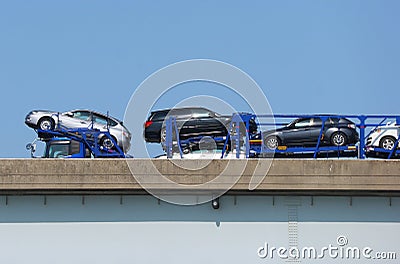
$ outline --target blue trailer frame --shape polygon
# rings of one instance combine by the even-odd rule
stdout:
[[[252,153],[256,153],[257,158],[265,156],[270,157],[276,154],[292,154],[311,153],[313,158],[323,155],[333,153],[337,154],[337,158],[353,156],[362,159],[366,158],[367,149],[365,143],[366,140],[375,128],[382,126],[385,121],[389,119],[395,119],[397,124],[400,124],[400,115],[324,115],[292,115],[288,114],[266,115],[257,115],[250,113],[233,113],[232,120],[228,131],[228,135],[224,138],[212,138],[216,141],[225,140],[224,146],[221,157],[223,158],[231,142],[236,152],[236,157],[239,158],[243,147],[245,148],[245,157],[250,158]],[[258,120],[261,118],[279,119],[314,118],[321,118],[322,124],[317,143],[314,147],[292,147],[282,146],[274,150],[268,149],[264,144],[263,133],[259,131],[258,140],[254,140],[254,135],[248,135],[250,120],[253,119]],[[343,118],[352,119],[359,131],[359,143],[355,145],[337,146],[322,146],[321,141],[323,134],[325,123],[330,118]],[[166,137],[167,157],[171,158],[173,154],[173,137],[172,133],[174,129],[176,135],[180,135],[176,123],[176,117],[171,116],[166,121]],[[373,148],[373,150],[367,150],[376,153],[385,153],[389,159],[395,156],[400,156],[400,151],[397,147],[400,140],[400,136],[396,139],[395,147],[391,150],[386,150],[382,148]],[[191,138],[186,140],[180,140],[178,136],[176,139],[176,145],[180,153],[181,158],[183,155],[182,146],[192,143],[195,144],[199,142],[202,137]],[[276,123],[275,121],[271,123],[256,122],[258,126],[267,126],[286,125],[286,123]],[[242,135],[240,128],[240,124],[244,124],[246,129],[246,134]],[[379,122],[371,123],[366,121],[379,119]],[[366,132],[367,128],[373,128],[367,135]]]
[[[88,148],[95,158],[126,158],[125,154],[115,141],[108,131],[102,131],[98,129],[79,128],[77,129],[68,129],[46,130],[42,130],[38,129],[37,132],[40,138],[44,139],[49,138],[66,138],[77,141],[83,144]],[[100,135],[105,136],[113,142],[115,149],[108,149],[104,147],[99,145],[98,140]],[[75,155],[73,158],[77,158]]]

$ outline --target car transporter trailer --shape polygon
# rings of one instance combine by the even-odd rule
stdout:
[[[229,128],[227,128],[228,133],[226,137],[212,137],[215,142],[225,141],[221,157],[222,159],[229,150],[234,150],[237,159],[243,151],[246,158],[259,157],[310,157],[314,158],[323,157],[356,157],[363,160],[367,157],[395,158],[400,156],[400,149],[397,148],[400,140],[400,134],[397,138],[392,150],[376,147],[371,147],[367,148],[365,141],[376,128],[383,125],[388,120],[395,120],[396,124],[400,124],[400,116],[396,115],[288,115],[284,114],[270,115],[257,115],[249,113],[234,113]],[[287,124],[275,121],[276,119],[313,118],[319,118],[322,122],[317,142],[314,146],[305,147],[301,146],[279,146],[275,149],[270,149],[265,146],[262,131],[255,135],[248,135],[250,119],[258,120],[262,118],[272,120],[272,122],[256,122],[259,127],[273,127]],[[320,143],[324,135],[324,130],[325,122],[330,118],[338,119],[343,118],[354,120],[356,126],[359,130],[359,135],[360,141],[356,144],[349,144],[341,146],[328,146]],[[199,143],[206,136],[200,136],[183,140],[175,136],[180,134],[177,126],[176,117],[172,116],[166,119],[166,140],[163,144],[167,154],[167,158],[172,158],[174,151],[178,151],[182,159],[184,153],[193,146]],[[244,125],[246,133],[241,132]]]

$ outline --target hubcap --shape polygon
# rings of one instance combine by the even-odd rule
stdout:
[[[166,130],[162,130],[161,135],[161,141],[164,142],[166,141]]]
[[[268,148],[273,150],[277,148],[278,146],[278,140],[276,138],[272,137],[273,138],[269,138],[267,141],[267,144],[266,144]]]
[[[45,120],[40,123],[40,128],[43,130],[50,130],[51,128],[51,122],[49,120]]]
[[[388,139],[388,138],[384,140],[382,145],[385,150],[392,150],[394,146],[394,141],[392,139]]]
[[[343,135],[341,134],[336,134],[333,139],[333,141],[336,146],[340,146],[344,144],[344,140],[345,140]]]
[[[103,146],[109,149],[112,149],[110,148],[114,147],[114,145],[111,139],[108,138],[103,141]]]

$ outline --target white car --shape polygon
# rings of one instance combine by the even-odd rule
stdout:
[[[393,123],[389,123],[384,126],[380,126],[373,130],[373,131],[370,135],[367,140],[366,145],[368,147],[382,148],[386,150],[392,150],[395,145],[400,133],[400,125],[398,124]],[[398,146],[399,148],[399,143]]]
[[[76,110],[60,113],[54,111],[40,110],[34,110],[28,113],[28,114],[25,118],[25,124],[34,129],[48,130],[52,130],[59,126],[65,128],[90,128],[93,124],[93,128],[103,131],[108,129],[111,135],[124,152],[127,152],[130,148],[131,134],[121,121],[113,117],[89,110],[83,109],[78,109]],[[100,145],[110,149],[114,147],[113,142],[105,136],[100,135],[99,140]]]

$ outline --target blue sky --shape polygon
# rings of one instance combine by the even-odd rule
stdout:
[[[277,113],[399,114],[400,76],[400,1],[261,1],[236,3],[232,1],[140,1],[39,1],[1,1],[0,6],[0,75],[2,124],[0,157],[29,157],[24,145],[35,137],[35,132],[24,125],[24,117],[31,109],[48,109],[63,111],[78,108],[88,108],[103,112],[109,111],[113,115],[122,119],[129,99],[137,86],[153,72],[174,62],[197,58],[220,60],[236,66],[248,73],[260,86],[266,94],[273,111]],[[169,107],[175,105],[172,99],[185,96],[177,90],[159,103],[156,107]],[[225,93],[214,89],[216,95],[221,97]],[[234,103],[238,100],[227,95]]]

